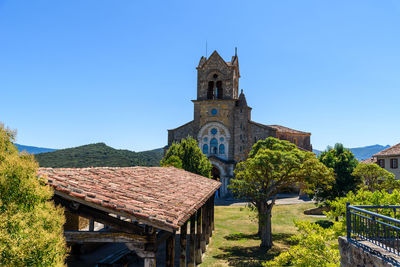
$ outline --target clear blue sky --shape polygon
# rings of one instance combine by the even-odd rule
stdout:
[[[139,151],[161,147],[167,144],[167,131],[193,119],[193,103],[189,101],[196,98],[196,67],[201,56],[205,55],[205,43],[208,42],[208,54],[216,50],[229,61],[237,45],[242,78],[239,86],[244,89],[248,103],[253,109],[252,120],[266,124],[278,124],[312,133],[312,145],[319,150],[339,142],[349,147],[377,144],[392,145],[400,142],[400,1],[319,1],[294,0],[276,1],[136,1],[66,0],[62,1],[0,0],[0,121],[10,128],[18,130],[17,143],[54,148],[70,147],[97,142],[104,142],[113,147]]]

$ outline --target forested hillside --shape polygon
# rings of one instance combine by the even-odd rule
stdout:
[[[59,150],[52,152],[37,154],[35,156],[41,167],[58,167],[56,168],[64,167],[66,168],[71,167],[75,167],[79,168],[84,167],[117,167],[140,166],[159,166],[163,155],[163,149],[158,149],[140,152],[135,152],[127,150],[120,150],[110,147],[103,143],[97,143],[77,147]]]

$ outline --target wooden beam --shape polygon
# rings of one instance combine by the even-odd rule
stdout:
[[[155,242],[155,240],[152,240],[151,236],[146,236],[134,234],[125,233],[117,232],[119,233],[111,232],[101,232],[79,231],[64,231],[64,235],[67,242],[86,243],[107,243],[111,242],[116,243],[131,243],[136,246],[143,247],[148,243]]]
[[[196,247],[195,238],[195,228],[196,218],[195,214],[191,216],[190,221],[190,231],[189,248],[189,252],[188,267],[192,267],[196,266],[195,259],[195,251]]]
[[[127,221],[124,221],[117,218],[109,215],[105,212],[82,204],[77,204],[70,200],[64,199],[56,195],[53,198],[55,203],[60,205],[66,208],[70,212],[85,218],[92,219],[98,222],[111,227],[116,230],[128,233],[137,234],[145,234],[144,228]]]
[[[186,222],[181,226],[180,231],[180,258],[179,262],[180,267],[186,267],[187,261],[187,253],[186,249],[187,245],[187,222]]]
[[[201,246],[202,230],[202,209],[200,208],[196,213],[196,218],[197,222],[196,229],[196,243],[195,256],[195,260],[196,264],[198,264],[202,263],[202,250]]]
[[[54,197],[57,196],[63,199],[73,201],[71,202],[82,204],[95,209],[99,211],[102,211],[108,214],[114,214],[122,216],[131,219],[135,220],[137,222],[152,226],[158,229],[167,230],[165,231],[173,232],[177,230],[177,229],[168,226],[164,224],[138,218],[131,214],[124,212],[119,211],[102,206],[85,200],[77,197],[73,197],[65,193],[58,191],[54,191]]]
[[[93,219],[89,219],[89,231],[94,231],[94,225],[95,221]]]
[[[166,267],[174,267],[175,255],[175,234],[167,238],[166,243]]]

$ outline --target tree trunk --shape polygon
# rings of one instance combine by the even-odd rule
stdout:
[[[258,202],[256,202],[255,205],[258,212],[258,216],[257,214],[258,220],[258,230],[257,235],[261,238],[262,229],[262,225],[263,221],[260,215],[261,213],[260,214],[261,208],[261,204]]]
[[[259,214],[259,218],[261,222],[261,225],[259,222],[259,227],[261,227],[261,247],[268,249],[272,248],[272,240],[271,219],[271,212],[273,205],[273,204],[262,203],[260,206]]]

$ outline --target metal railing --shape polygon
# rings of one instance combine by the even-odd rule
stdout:
[[[385,250],[400,256],[400,220],[394,218],[400,215],[396,212],[400,210],[400,206],[396,206],[390,205],[386,206],[362,205],[350,205],[347,202],[346,209],[347,238],[354,241],[363,240],[368,241],[384,249]],[[376,212],[370,211],[371,209]]]

